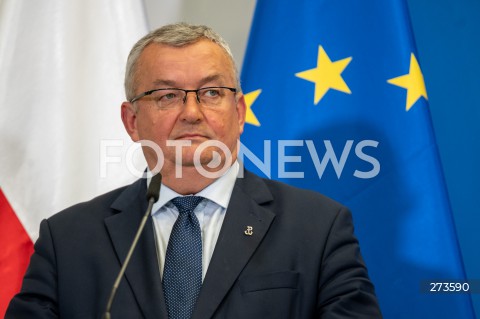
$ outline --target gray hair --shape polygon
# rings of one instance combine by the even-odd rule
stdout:
[[[138,59],[145,48],[151,43],[164,44],[169,46],[180,47],[194,43],[202,39],[208,39],[217,44],[224,50],[231,61],[236,84],[238,91],[241,91],[238,71],[233,58],[230,48],[223,38],[211,28],[203,25],[192,25],[185,23],[176,23],[167,25],[150,32],[138,41],[131,50],[127,60],[124,86],[127,100],[131,100],[135,95],[136,88],[135,85],[135,79]]]

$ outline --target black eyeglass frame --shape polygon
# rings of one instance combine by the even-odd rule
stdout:
[[[227,89],[236,94],[238,90],[235,88],[222,86],[218,86],[216,87],[204,87],[197,89],[193,90],[189,90],[177,88],[163,88],[150,90],[142,93],[132,98],[132,99],[128,102],[133,103],[146,96],[153,94],[153,93],[158,91],[173,90],[177,90],[185,92],[184,103],[185,103],[188,93],[193,92],[195,93],[197,102],[200,103],[200,99],[198,93],[198,92],[202,90],[215,89]]]

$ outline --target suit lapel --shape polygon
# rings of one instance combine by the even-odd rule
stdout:
[[[245,171],[245,178],[237,180],[230,201],[222,227],[197,303],[192,319],[211,318],[214,313],[255,251],[267,232],[274,217],[272,213],[259,205],[272,200],[273,198],[263,181],[259,178]]]
[[[156,250],[153,226],[151,218],[149,219],[141,236],[127,268],[125,274],[126,279],[132,290],[139,305],[146,318],[167,318],[165,304],[162,289]],[[112,205],[112,208],[120,212],[105,219],[105,223],[119,261],[123,263],[144,213],[147,207],[145,196],[146,190],[146,180],[140,180],[128,187],[117,199]]]

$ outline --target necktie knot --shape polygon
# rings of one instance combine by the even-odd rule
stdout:
[[[183,196],[181,197],[177,197],[171,200],[172,203],[176,206],[179,211],[180,214],[185,213],[189,213],[193,212],[196,207],[204,198],[200,196]]]

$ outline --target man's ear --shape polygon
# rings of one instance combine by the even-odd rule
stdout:
[[[238,99],[236,107],[237,112],[239,128],[239,134],[241,135],[243,133],[246,115],[246,104],[245,99],[243,94],[241,94],[241,95]]]
[[[133,141],[135,142],[139,141],[139,137],[137,125],[137,113],[135,108],[133,104],[129,102],[123,102],[121,106],[121,115],[122,121],[127,132]]]

